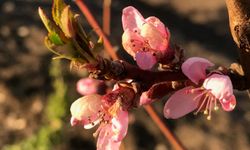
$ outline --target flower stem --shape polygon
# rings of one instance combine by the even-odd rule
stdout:
[[[96,29],[95,31],[99,36],[103,37],[104,43],[104,45],[111,58],[115,60],[119,58],[118,57],[114,51],[112,46],[110,42],[99,26],[97,22],[87,7],[83,1],[84,0],[75,0],[76,4],[80,9],[85,16],[92,27],[92,28]],[[152,119],[158,126],[162,132],[165,136],[167,140],[171,143],[176,150],[186,150],[180,142],[169,129],[161,120],[160,118],[154,110],[151,105],[148,105],[144,107]]]
[[[105,34],[106,32],[106,35],[110,35],[110,20],[111,16],[110,11],[111,13],[111,7],[110,9],[112,1],[113,0],[104,0],[103,5],[103,30]]]
[[[155,111],[152,106],[148,105],[145,105],[144,107],[147,112],[153,120],[157,125],[161,131],[168,140],[175,150],[185,150],[184,146],[181,143],[177,138],[170,130],[162,121]]]

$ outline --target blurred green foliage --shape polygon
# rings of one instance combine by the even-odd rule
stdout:
[[[39,129],[37,133],[25,139],[19,143],[13,145],[9,145],[4,147],[3,150],[49,150],[53,149],[53,146],[60,143],[62,140],[62,136],[60,135],[62,132],[62,127],[63,123],[62,120],[66,115],[66,111],[68,103],[67,102],[67,87],[63,79],[62,73],[61,70],[61,65],[59,60],[55,60],[54,62],[53,60],[50,69],[50,75],[53,80],[53,89],[54,89],[53,93],[48,96],[48,99],[47,104],[45,108],[43,118],[44,116],[44,122],[40,129]]]

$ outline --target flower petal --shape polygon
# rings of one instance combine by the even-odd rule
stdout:
[[[122,44],[124,48],[127,52],[129,54],[133,57],[135,57],[135,53],[140,50],[144,47],[144,40],[140,35],[129,30],[125,30],[125,31],[122,36]]]
[[[112,124],[106,124],[102,126],[99,127],[101,128],[98,136],[97,145],[97,150],[119,150],[119,149],[121,142],[116,142],[112,140]]]
[[[160,32],[156,27],[149,23],[144,23],[146,24],[142,24],[144,25],[142,26],[140,35],[147,41],[151,49],[152,48],[154,50],[159,51],[157,50],[162,51],[163,51],[167,49],[169,42],[167,38],[166,39],[165,35]]]
[[[206,77],[206,68],[210,66],[211,66],[215,65],[206,59],[198,57],[192,57],[188,59],[182,64],[182,71],[190,80],[196,84],[198,84],[200,80],[204,80]]]
[[[78,124],[79,122],[79,120],[74,117],[71,117],[71,121],[70,119],[71,126],[74,126]]]
[[[112,139],[113,141],[118,142],[120,141],[126,136],[128,127],[128,111],[123,111],[122,109],[118,110],[117,115],[118,116],[114,116],[111,121],[112,123],[112,133],[113,131]]]
[[[194,100],[200,93],[197,92],[193,93],[192,93],[188,91],[194,88],[190,86],[177,91],[169,98],[164,107],[164,115],[166,118],[170,118],[175,119],[179,118],[191,112],[197,108],[200,100],[201,96]]]
[[[152,52],[148,52],[141,51],[137,52],[135,57],[137,64],[140,68],[144,70],[148,70],[152,69],[153,66],[157,63],[157,59],[155,55]]]
[[[138,10],[131,6],[129,6],[123,9],[122,18],[122,22],[123,28],[124,30],[128,29],[132,31],[135,31],[133,30],[137,29],[139,30],[143,24],[144,22],[145,24],[145,20]]]
[[[225,75],[216,74],[212,74],[212,75],[206,78],[203,84],[203,87],[207,89],[207,90],[211,90],[211,92],[216,98],[220,100],[223,99],[227,99],[233,95],[233,88],[232,83],[229,77]]]
[[[147,23],[149,23],[156,27],[159,32],[161,32],[162,35],[169,40],[170,38],[170,33],[169,31],[165,26],[160,20],[161,19],[156,18],[158,17],[151,16],[145,19]]]
[[[92,94],[94,95],[89,95],[82,97],[78,99],[71,105],[70,109],[72,116],[71,124],[75,125],[75,123],[79,123],[81,122],[84,126],[86,128],[90,128],[94,126],[98,123],[99,123],[99,119],[98,115],[99,111],[102,111],[101,102],[101,96],[96,94]],[[78,120],[78,122],[75,121]]]
[[[220,100],[220,102],[222,106],[223,110],[227,111],[231,111],[235,108],[236,104],[236,99],[234,95],[233,95],[228,99],[224,99]]]

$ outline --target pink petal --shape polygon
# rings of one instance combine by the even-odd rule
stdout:
[[[119,150],[119,149],[121,142],[116,142],[111,139],[113,134],[112,133],[112,124],[106,124],[100,127],[100,132],[98,136],[97,145],[97,150]]]
[[[165,36],[165,35],[160,32],[156,27],[149,23],[144,23],[146,24],[142,24],[144,25],[142,26],[140,35],[147,41],[151,49],[152,48],[154,50],[162,51],[167,49],[169,42],[169,41]]]
[[[157,59],[155,55],[152,52],[148,52],[141,51],[137,52],[135,57],[137,64],[140,68],[144,70],[148,70],[152,69],[153,66],[157,63]]]
[[[221,105],[223,109],[223,110],[227,111],[231,111],[235,108],[236,104],[236,99],[234,95],[233,95],[228,99],[224,99],[220,100]]]
[[[128,111],[123,111],[121,108],[119,111],[118,109],[117,116],[112,117],[112,133],[113,131],[112,139],[113,141],[118,142],[120,141],[126,136],[128,127]]]
[[[145,24],[145,21],[143,17],[138,10],[131,6],[129,6],[123,9],[122,18],[122,22],[123,28],[124,30],[128,29],[132,31],[136,30],[135,29],[139,30],[141,27],[144,22]]]
[[[196,84],[197,84],[201,81],[199,80],[204,80],[206,77],[206,68],[210,66],[213,66],[214,64],[207,60],[203,58],[197,57],[192,57],[188,59],[182,64],[182,71],[190,80]]]
[[[70,124],[71,122],[71,126],[73,126],[77,125],[80,121],[74,117],[71,117]]]
[[[203,84],[203,87],[209,90],[211,90],[211,92],[216,98],[220,100],[223,99],[227,99],[233,95],[233,88],[232,83],[229,77],[225,75],[215,74],[213,74],[206,79],[205,80]]]
[[[129,54],[133,57],[135,57],[135,53],[140,50],[143,49],[144,45],[144,40],[140,35],[129,30],[125,30],[125,31],[122,36],[122,44],[124,48],[127,52]]]
[[[156,29],[160,32],[161,32],[162,35],[169,40],[170,38],[170,34],[169,30],[165,27],[165,25],[160,21],[161,20],[156,17],[152,16],[150,17],[149,17],[145,19],[147,23],[149,23],[156,27]]]
[[[139,106],[140,104],[140,106],[149,104],[153,102],[154,101],[156,100],[154,99],[152,99],[148,97],[147,92],[143,92],[140,97]]]
[[[100,120],[98,116],[99,111],[102,111],[101,102],[101,96],[96,94],[92,94],[94,95],[88,95],[80,98],[73,103],[70,108],[71,113],[72,117],[71,123],[75,125],[77,119],[78,121],[77,123],[81,122],[84,126],[86,128],[91,128],[97,124]]]
[[[194,88],[190,86],[191,87],[186,87],[176,92],[169,98],[164,107],[164,115],[166,118],[170,118],[175,119],[179,118],[195,110],[198,106],[201,96],[194,100],[194,98],[201,94],[196,92],[194,93],[187,92],[192,89]]]

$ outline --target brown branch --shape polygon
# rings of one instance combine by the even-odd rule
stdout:
[[[229,21],[231,33],[233,38],[239,49],[238,54],[239,52],[240,62],[243,72],[243,76],[239,76],[239,78],[241,82],[237,84],[243,84],[241,89],[250,89],[250,1],[248,0],[226,0],[227,7],[229,16]],[[232,82],[238,82],[236,81],[238,80],[234,81]],[[238,75],[240,75],[240,73],[238,73]],[[236,74],[237,75],[237,71]]]
[[[107,60],[109,59],[104,59],[100,58],[97,62],[97,64],[90,64],[86,66],[92,77],[99,79],[112,79],[116,80],[131,79],[141,83],[141,87],[142,91],[146,91],[147,90],[153,85],[157,83],[169,81],[180,81],[187,80],[187,77],[181,72],[183,71],[162,71],[156,72],[145,70],[143,70],[136,66],[130,64],[124,61],[119,60],[115,61]]]

